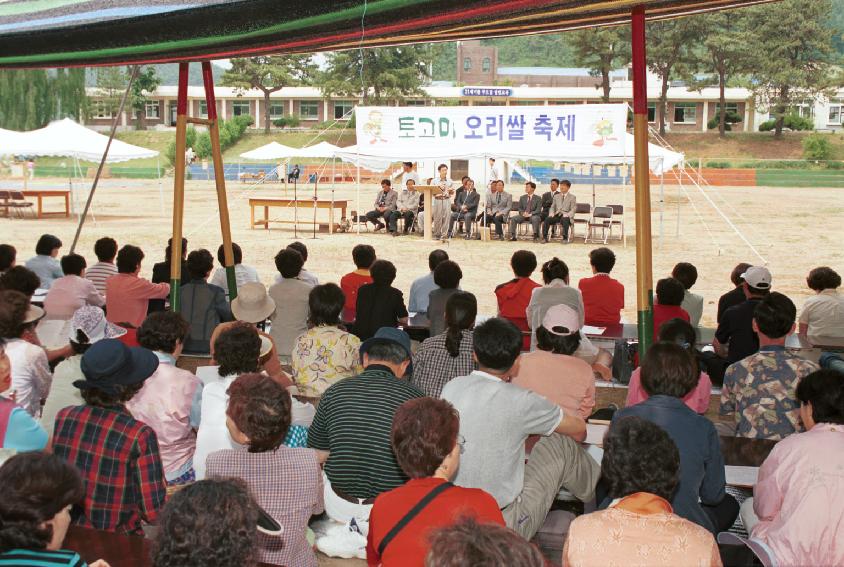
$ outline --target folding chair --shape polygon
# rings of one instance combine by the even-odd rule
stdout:
[[[611,227],[611,222],[613,214],[613,209],[609,207],[599,207],[594,208],[592,216],[587,225],[588,231],[584,242],[596,242],[597,240],[594,236],[595,231],[599,228],[602,232],[602,243],[606,245]]]
[[[575,213],[571,220],[572,224],[569,233],[569,242],[573,241],[576,235],[575,230],[577,225],[584,225],[584,242],[588,235],[588,225],[591,219],[587,218],[579,218],[578,215],[590,215],[592,210],[590,204],[586,203],[577,203],[576,206]]]
[[[613,210],[613,217],[610,223],[610,237],[612,237],[612,227],[615,225],[619,225],[621,229],[619,240],[624,241],[625,237],[624,218],[624,206],[617,204],[611,204],[605,205]]]
[[[350,216],[351,228],[348,230],[351,232],[355,232],[355,227],[357,224],[361,224],[366,232],[369,232],[370,230],[368,226],[368,218],[364,215],[358,215],[358,211],[352,210],[350,212]]]
[[[11,217],[10,209],[12,205],[10,203],[11,196],[9,191],[4,190],[0,190],[0,207],[4,212],[4,216]]]
[[[10,191],[11,200],[9,202],[10,206],[15,209],[20,213],[21,218],[24,218],[24,211],[26,210],[30,211],[32,218],[36,218],[36,214],[34,208],[34,203],[28,201],[21,191]]]

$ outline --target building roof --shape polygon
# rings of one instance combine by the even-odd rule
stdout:
[[[524,75],[547,76],[580,77],[590,77],[590,69],[582,68],[554,67],[498,67],[496,72],[500,75]],[[619,69],[610,72],[611,78],[627,80],[627,69]]]

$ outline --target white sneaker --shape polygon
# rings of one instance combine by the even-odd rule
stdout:
[[[351,531],[348,525],[333,526],[327,530],[325,535],[316,539],[316,546],[319,551],[331,557],[338,557],[347,559],[352,558],[366,559],[366,537],[356,531]]]

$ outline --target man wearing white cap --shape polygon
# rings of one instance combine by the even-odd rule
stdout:
[[[727,359],[729,365],[759,351],[759,341],[752,327],[754,310],[759,302],[770,292],[772,280],[771,272],[765,266],[751,266],[741,276],[743,281],[742,285],[746,299],[744,303],[731,307],[724,312],[717,328],[713,345],[718,355]]]

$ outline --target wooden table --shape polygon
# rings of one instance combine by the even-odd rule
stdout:
[[[114,567],[147,567],[152,565],[151,556],[151,541],[141,536],[131,536],[74,526],[70,526],[63,544],[61,548],[76,551],[88,565],[98,559],[102,559]]]
[[[294,207],[298,210],[303,210],[313,211],[315,203],[317,209],[327,209],[329,218],[328,225],[329,233],[333,233],[335,226],[335,209],[341,209],[341,218],[345,218],[348,204],[348,200],[337,200],[291,199],[249,198],[250,210],[250,229],[262,224],[268,230],[270,222],[275,222],[292,224],[296,223],[313,224],[315,220],[269,220],[269,208],[274,207],[288,208]],[[263,207],[263,219],[255,220],[255,207]]]
[[[58,216],[62,216],[66,218],[70,217],[70,190],[24,190],[22,192],[25,197],[34,197],[37,199],[36,204],[36,210],[37,218],[41,218]],[[64,197],[64,213],[58,211],[52,212],[44,212],[42,202],[45,197]]]

